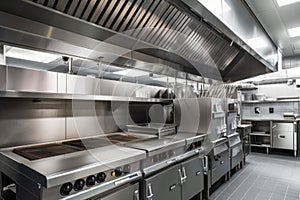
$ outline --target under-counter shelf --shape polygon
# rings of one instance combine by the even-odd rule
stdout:
[[[252,132],[251,131],[250,136],[257,136],[270,137],[270,134],[269,134],[265,132]]]
[[[268,148],[272,147],[268,144],[252,144],[249,146],[256,147],[260,147]]]
[[[3,91],[0,91],[0,98],[22,98],[43,99],[53,99],[74,100],[83,100],[104,101],[122,101],[127,102],[125,101],[133,102],[164,103],[168,103],[172,101],[172,99],[147,98],[129,97],[99,95],[95,95],[75,94],[53,93],[28,92]]]

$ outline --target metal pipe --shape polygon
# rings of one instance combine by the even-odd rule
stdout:
[[[69,74],[73,74],[73,58],[70,57],[68,61],[68,72]]]

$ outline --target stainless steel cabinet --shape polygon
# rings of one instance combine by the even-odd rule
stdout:
[[[204,189],[203,170],[203,164],[201,158],[197,157],[180,164],[178,164],[145,180],[144,182],[145,192],[144,196],[145,200],[164,200],[168,199],[177,200],[187,200],[199,193]]]
[[[181,169],[186,171],[186,179],[184,183],[182,183],[182,198],[183,200],[187,200],[191,198],[200,192],[204,189],[203,164],[202,159],[196,158],[193,159],[188,161],[182,164]]]
[[[294,150],[294,127],[295,127],[294,123],[284,123],[282,122],[278,123],[274,122],[273,125],[273,148],[286,149],[290,150]]]
[[[165,200],[169,199],[176,200],[180,200],[181,198],[181,189],[179,183],[180,183],[179,170],[179,166],[177,165],[173,167],[155,175],[145,180],[145,186],[146,188],[144,196],[145,196],[144,200]]]
[[[211,183],[213,184],[215,183],[228,172],[229,172],[230,168],[230,160],[229,155],[229,151],[228,149],[219,154],[214,156],[212,159],[212,179]]]

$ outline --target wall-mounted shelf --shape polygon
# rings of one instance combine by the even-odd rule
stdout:
[[[267,103],[273,103],[288,102],[300,102],[300,99],[283,99],[281,100],[266,100],[262,101],[256,100],[246,101],[242,101],[243,104],[252,104]]]
[[[19,98],[40,99],[50,99],[71,100],[81,100],[102,101],[115,101],[134,102],[155,103],[169,103],[173,100],[171,99],[148,98],[127,97],[112,96],[100,95],[95,95],[75,94],[70,94],[50,93],[30,92],[25,92],[5,91],[0,91],[0,98]]]

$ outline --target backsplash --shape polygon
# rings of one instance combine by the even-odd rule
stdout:
[[[292,112],[296,114],[299,114],[299,102],[261,102],[259,103],[243,103],[242,108],[242,119],[283,119],[283,114],[288,112]],[[270,107],[272,111],[272,107],[273,109],[273,113],[270,113]],[[259,111],[259,113],[255,113],[255,109]]]

